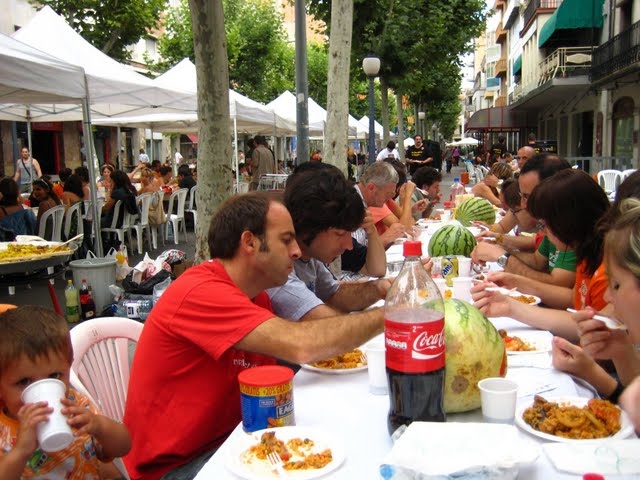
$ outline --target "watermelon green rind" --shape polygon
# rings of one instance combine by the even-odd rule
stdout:
[[[468,199],[457,208],[455,214],[455,219],[459,221],[462,225],[467,227],[470,226],[472,221],[481,221],[489,225],[495,224],[496,215],[494,206],[486,199],[478,197],[473,197],[475,198]]]
[[[430,257],[438,257],[450,255],[458,255],[469,256],[476,245],[476,240],[474,236],[467,228],[455,225],[449,224],[442,227],[436,231],[429,241],[428,249]]]

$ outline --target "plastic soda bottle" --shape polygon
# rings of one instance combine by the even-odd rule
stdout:
[[[95,303],[92,296],[91,288],[88,284],[86,279],[82,279],[82,283],[81,288],[79,293],[80,299],[81,318],[85,320],[95,317],[96,313],[96,308]]]
[[[451,187],[450,194],[450,200],[452,203],[452,208],[458,208],[463,201],[463,197],[466,192],[464,185],[460,181],[460,177],[455,177],[454,182]]]
[[[74,323],[80,321],[80,309],[79,304],[78,291],[75,287],[72,280],[69,279],[65,288],[65,299],[66,303],[65,310],[67,321]]]
[[[385,304],[385,325],[386,367],[390,396],[390,408],[388,416],[388,428],[391,435],[400,427],[415,421],[446,421],[443,403],[444,398],[445,376],[444,306],[440,291],[424,267],[421,260],[422,242],[408,241],[403,244],[405,261],[401,270],[388,292]]]

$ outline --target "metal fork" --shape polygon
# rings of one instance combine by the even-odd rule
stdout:
[[[274,452],[269,452],[267,457],[273,468],[278,474],[282,478],[289,478],[288,474],[284,469],[282,460],[278,454]]]

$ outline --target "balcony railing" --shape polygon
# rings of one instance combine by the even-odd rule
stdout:
[[[565,47],[557,49],[544,59],[540,64],[540,70],[541,74],[537,85],[541,85],[547,81],[557,77],[568,77],[584,75],[588,75],[592,64],[592,53],[593,47]]]
[[[495,42],[497,43],[501,43],[505,40],[507,36],[507,32],[503,27],[503,22],[501,21],[497,27],[495,33]]]
[[[495,72],[496,76],[498,76],[502,74],[506,74],[507,70],[507,62],[506,58],[502,58],[496,62],[495,68]]]
[[[593,55],[593,65],[590,72],[590,78],[593,82],[598,81],[631,65],[640,62],[640,21],[634,24],[626,30],[617,35],[596,49]]]
[[[526,26],[534,15],[535,15],[538,9],[550,9],[557,8],[561,4],[563,0],[530,0],[526,7],[523,15],[524,25]]]

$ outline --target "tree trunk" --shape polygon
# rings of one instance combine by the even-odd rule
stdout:
[[[382,141],[381,148],[384,148],[390,140],[389,125],[389,116],[388,93],[388,85],[386,80],[384,76],[381,76],[380,79],[381,96],[381,100],[382,116],[381,121],[383,128],[383,136]]]
[[[404,138],[404,122],[402,100],[402,92],[396,90],[396,101],[398,121],[398,132],[397,136],[398,150],[400,154],[402,161],[404,162],[405,155]]]
[[[327,103],[327,123],[325,141],[325,161],[338,167],[343,173],[347,174],[347,166],[349,99],[349,79],[353,10],[353,0],[334,0],[332,4],[331,19],[331,27],[328,68]]]
[[[193,30],[194,51],[197,74],[199,136],[197,166],[198,176],[198,189],[197,204],[199,221],[196,227],[196,245],[195,262],[199,263],[210,257],[208,245],[208,232],[210,220],[217,209],[232,193],[233,178],[229,163],[232,153],[230,138],[229,80],[226,36],[224,24],[223,0],[189,0]]]

